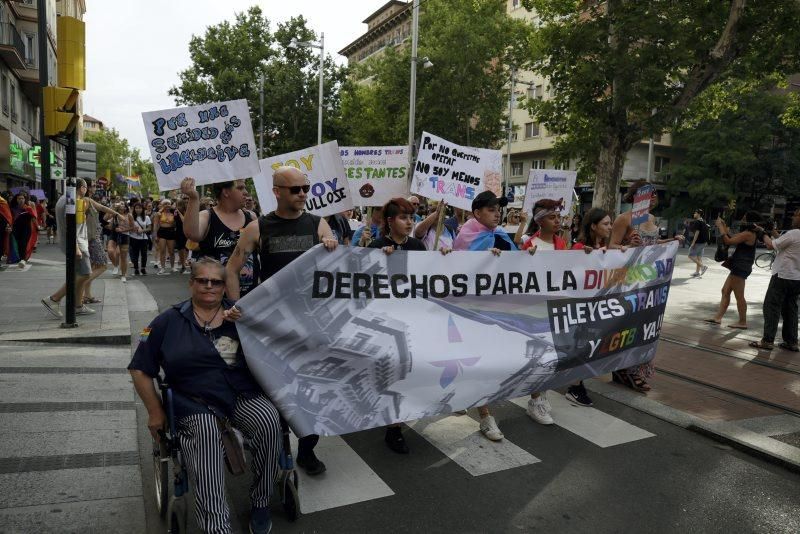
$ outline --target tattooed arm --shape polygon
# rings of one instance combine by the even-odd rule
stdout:
[[[240,272],[248,257],[256,248],[260,238],[258,220],[251,221],[241,232],[240,236],[234,251],[228,261],[226,268],[226,287],[228,299],[236,300],[240,299],[240,287],[239,280]]]

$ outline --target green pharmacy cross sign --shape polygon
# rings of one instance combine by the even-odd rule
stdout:
[[[28,151],[28,163],[32,164],[36,168],[41,168],[41,160],[40,156],[41,152],[41,145],[36,145]],[[53,165],[57,162],[56,161],[55,155],[51,150],[50,154],[50,164]]]

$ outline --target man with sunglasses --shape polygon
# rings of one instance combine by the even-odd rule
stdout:
[[[209,257],[219,260],[224,266],[232,254],[243,228],[256,219],[255,213],[245,208],[248,195],[244,180],[216,183],[211,186],[217,202],[215,207],[200,211],[200,198],[195,186],[194,179],[187,177],[181,182],[181,192],[188,197],[188,204],[183,220],[183,230],[186,238],[198,243],[198,250],[192,255],[196,258]],[[258,284],[258,260],[253,254],[246,259],[240,270],[239,290],[243,296]]]
[[[226,268],[226,283],[228,297],[236,301],[240,296],[239,279],[237,275],[246,259],[255,252],[260,260],[260,282],[265,281],[305,252],[321,242],[328,251],[336,250],[338,243],[327,222],[321,217],[305,212],[305,205],[310,187],[307,177],[295,167],[282,166],[275,170],[273,177],[273,192],[277,200],[277,209],[248,224],[242,231],[236,246]],[[300,438],[296,463],[310,475],[320,474],[326,470],[325,464],[315,457],[313,449],[319,439],[318,434]],[[233,315],[231,319],[238,319],[238,315]],[[240,311],[234,307],[234,314]]]

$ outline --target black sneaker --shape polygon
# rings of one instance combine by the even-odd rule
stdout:
[[[139,270],[135,270],[134,272],[134,276],[140,276],[140,272]]]
[[[578,406],[590,407],[594,404],[588,395],[585,388],[582,383],[579,385],[573,385],[568,388],[568,391],[565,395],[566,399],[572,403]]]
[[[148,275],[147,274],[146,268],[145,270],[144,267],[141,271],[141,275],[144,276]]]
[[[326,465],[317,458],[313,451],[312,451],[302,456],[298,455],[296,462],[297,466],[301,467],[305,470],[307,474],[313,476],[318,475],[326,471]]]
[[[400,427],[389,427],[386,429],[385,440],[388,447],[393,451],[399,454],[409,454],[409,449],[404,438]]]

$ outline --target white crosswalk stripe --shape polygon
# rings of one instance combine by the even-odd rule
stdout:
[[[574,406],[558,392],[552,391],[546,395],[552,407],[552,414],[555,424],[603,448],[614,446],[655,436],[655,435],[599,410],[590,407]],[[523,397],[510,401],[523,408],[527,407],[528,397]]]
[[[329,469],[321,476],[309,477],[299,468],[301,510],[306,514],[394,495],[393,491],[341,437],[323,437],[314,451]],[[408,422],[407,426],[416,432],[453,462],[475,477],[539,463],[540,459],[506,438],[499,442],[488,441],[480,432],[478,421],[466,415],[440,417]],[[601,448],[625,444],[654,436],[655,435],[598,409],[572,406],[559,392],[549,392],[548,398],[553,408],[552,415],[557,425]],[[525,409],[528,396],[510,401]],[[292,448],[297,451],[297,441],[293,436]]]

